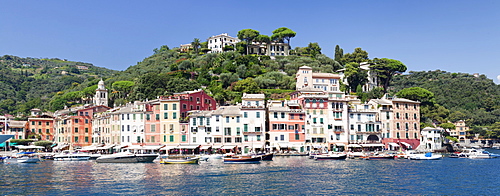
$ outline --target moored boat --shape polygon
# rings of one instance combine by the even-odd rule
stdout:
[[[122,152],[118,153],[109,155],[103,155],[96,159],[96,162],[101,163],[133,163],[148,162],[152,162],[160,155],[156,154],[135,154],[128,152]]]
[[[347,154],[334,153],[331,153],[327,154],[317,155],[313,158],[316,160],[345,160],[347,158]]]
[[[430,152],[423,154],[413,154],[409,155],[408,159],[413,160],[437,160],[442,158],[442,155],[437,155]]]
[[[363,157],[362,158],[370,160],[377,160],[390,159],[394,159],[394,155],[390,154],[370,154]]]
[[[235,156],[228,158],[224,158],[224,163],[261,163],[259,162],[263,159],[259,156]]]
[[[192,157],[194,158],[180,159],[162,159],[160,160],[160,164],[198,164],[200,159],[197,157]]]
[[[86,161],[90,159],[91,157],[89,154],[85,153],[81,153],[71,152],[66,150],[60,153],[61,154],[54,155],[54,161]]]
[[[272,161],[272,160],[274,156],[274,154],[272,153],[268,153],[264,154],[258,155],[261,156],[261,160],[264,161]]]

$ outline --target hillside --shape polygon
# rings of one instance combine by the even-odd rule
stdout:
[[[21,113],[26,113],[33,108],[38,108],[47,110],[50,109],[48,104],[51,99],[56,93],[61,92],[70,91],[76,89],[83,89],[89,86],[97,83],[99,79],[109,77],[118,71],[93,66],[92,64],[58,59],[50,59],[22,58],[9,55],[5,55],[0,58],[0,87],[0,114],[8,113],[12,114]]]
[[[500,122],[500,85],[496,85],[492,80],[483,75],[475,77],[474,75],[463,73],[451,73],[444,71],[437,70],[435,71],[427,71],[415,72],[411,71],[406,75],[399,75],[394,77],[391,87],[391,92],[397,92],[403,88],[416,87],[420,87],[429,90],[435,94],[435,102],[449,110],[447,117],[449,121],[465,120],[470,125],[490,125],[496,122]]]

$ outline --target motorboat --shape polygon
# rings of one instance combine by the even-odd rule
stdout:
[[[235,156],[231,157],[222,159],[224,160],[224,163],[260,163],[261,159],[262,160],[261,156]]]
[[[479,159],[484,159],[495,158],[499,156],[497,156],[481,149],[463,149],[461,153],[450,155],[450,158],[462,158]]]
[[[190,157],[192,158],[180,159],[162,159],[160,160],[160,164],[198,164],[200,159],[199,157]]]
[[[14,161],[18,163],[36,163],[40,161],[40,159],[36,152],[19,152],[21,153],[17,153],[15,158],[11,158],[8,162],[12,162]]]
[[[91,157],[89,154],[85,153],[69,152],[71,151],[66,150],[60,153],[61,154],[54,155],[54,161],[86,161],[90,159]]]
[[[317,155],[313,158],[316,160],[345,160],[347,158],[347,154],[339,153],[331,153],[327,154]]]
[[[119,152],[121,153],[117,153],[109,155],[103,155],[96,159],[96,162],[101,163],[141,163],[152,162],[160,155],[156,154],[135,154],[128,152]]]
[[[409,155],[408,159],[413,160],[437,160],[442,158],[442,155],[433,154],[432,152],[427,152],[429,153],[421,154],[413,154]]]
[[[372,154],[369,154],[361,158],[364,158],[362,159],[373,160],[390,159],[394,159],[395,155],[391,154],[387,154],[383,153],[382,154],[376,153]]]
[[[366,156],[365,153],[361,152],[349,152],[348,151],[347,156],[352,159],[356,158],[360,158]]]

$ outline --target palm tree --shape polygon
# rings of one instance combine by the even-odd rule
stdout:
[[[191,46],[192,46],[196,54],[198,54],[199,47],[201,46],[201,43],[199,39],[198,38],[194,38],[193,42],[191,42]]]

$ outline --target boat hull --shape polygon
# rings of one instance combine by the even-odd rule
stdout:
[[[199,158],[190,158],[188,159],[164,159],[160,161],[160,164],[198,164],[199,162]]]
[[[252,157],[248,158],[244,157],[230,158],[224,158],[224,163],[237,164],[254,163],[261,163],[259,162],[263,159],[259,156],[255,157]]]
[[[138,162],[143,163],[151,163],[160,155],[156,154],[137,154],[135,155]]]
[[[272,161],[272,160],[274,156],[274,154],[272,153],[267,154],[261,155],[261,160],[264,161]]]
[[[96,159],[96,162],[99,163],[138,163],[138,161],[134,154],[129,156],[125,156],[113,157],[106,157],[102,156]]]
[[[346,154],[342,155],[319,155],[315,156],[314,160],[344,160],[348,157],[347,156]]]

